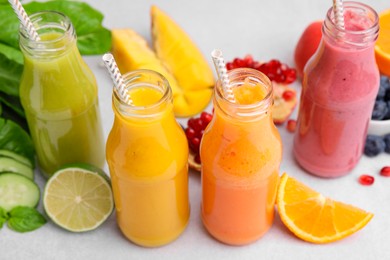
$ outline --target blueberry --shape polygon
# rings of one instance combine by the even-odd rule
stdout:
[[[381,100],[377,100],[376,102],[375,100],[375,104],[373,109],[372,116],[371,118],[375,120],[382,120],[387,114],[389,109],[386,102]]]
[[[386,103],[388,108],[388,112],[387,113],[383,119],[386,120],[390,119],[390,100],[388,101],[386,101]]]
[[[384,98],[385,101],[390,101],[390,88],[388,90],[387,88]]]
[[[376,98],[376,100],[384,100],[385,96],[386,96],[386,92],[387,92],[385,87],[384,85],[380,85],[379,88]]]
[[[380,78],[380,86],[383,86],[386,90],[390,89],[390,79],[386,76],[382,75]]]
[[[366,139],[366,141],[364,149],[364,154],[367,156],[372,157],[377,155],[381,153],[385,150],[386,144],[383,138],[379,136],[372,135],[368,135]]]
[[[385,152],[390,154],[390,134],[388,134],[384,136],[383,139],[385,143]]]

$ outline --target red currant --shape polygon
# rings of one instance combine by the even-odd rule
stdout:
[[[390,177],[390,166],[386,166],[382,168],[380,172],[380,174],[381,176]]]
[[[289,119],[287,122],[287,123],[286,127],[288,131],[292,133],[295,132],[297,121],[293,119]]]
[[[199,152],[200,144],[200,138],[196,137],[195,137],[191,139],[189,145],[190,143],[190,147],[194,152],[198,153]]]
[[[374,177],[369,175],[364,174],[360,176],[359,179],[359,183],[366,186],[372,185],[374,182]]]
[[[226,66],[227,70],[230,70],[235,68],[235,67],[232,62],[228,62],[227,64],[226,62]]]
[[[186,133],[187,140],[189,140],[195,137],[196,133],[195,130],[189,127],[186,129],[185,130],[185,135]]]
[[[185,132],[188,142],[189,146],[192,152],[194,153],[195,157],[195,161],[200,164],[200,158],[199,153],[201,140],[203,136],[204,132],[205,129],[212,119],[214,115],[207,112],[202,112],[200,116],[195,118],[190,118],[187,123],[187,129],[186,127]]]
[[[283,92],[282,97],[285,101],[289,101],[295,98],[295,92],[294,92],[290,90],[287,90]]]
[[[206,126],[209,124],[212,119],[212,115],[206,112],[202,112],[200,116],[201,119],[204,124],[206,124]]]
[[[291,83],[295,81],[297,76],[296,75],[296,70],[291,68],[289,68],[284,71],[285,79],[285,83],[287,84]]]

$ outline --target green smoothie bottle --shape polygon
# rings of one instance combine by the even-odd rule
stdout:
[[[51,11],[46,11],[33,14],[30,18],[40,38],[39,42],[30,39],[25,29],[20,28],[20,46],[24,56],[24,69],[21,81],[20,90],[21,102],[26,114],[27,121],[37,154],[40,169],[45,176],[49,177],[61,166],[68,163],[89,163],[99,167],[103,167],[105,158],[104,151],[104,140],[99,109],[96,81],[92,72],[83,60],[77,48],[75,31],[70,19],[60,13]]]

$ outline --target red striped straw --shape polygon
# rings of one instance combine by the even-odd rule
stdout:
[[[224,95],[226,99],[233,103],[235,103],[235,97],[231,86],[230,85],[229,79],[225,63],[223,56],[222,51],[217,49],[214,49],[211,54],[217,73],[219,79],[220,79]]]
[[[29,18],[22,5],[19,0],[8,0],[8,1],[11,5],[14,11],[17,15],[22,25],[27,32],[29,36],[29,38],[35,41],[40,41],[40,38],[33,24]]]
[[[345,28],[344,18],[344,14],[343,1],[341,0],[333,0],[333,9],[335,20],[336,26],[340,29],[344,30]]]
[[[112,54],[110,53],[105,53],[102,58],[107,69],[114,83],[114,85],[122,101],[130,105],[133,105],[133,101],[131,99],[129,95],[122,76],[119,70],[116,62]]]

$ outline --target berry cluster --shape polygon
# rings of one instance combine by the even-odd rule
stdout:
[[[269,61],[265,63],[261,63],[258,61],[254,61],[252,55],[247,55],[242,59],[236,57],[233,61],[226,64],[227,70],[238,68],[252,68],[258,70],[263,73],[272,81],[285,84],[289,84],[295,81],[297,77],[296,69],[288,67],[286,64],[282,63],[278,60],[274,59]]]
[[[375,103],[372,115],[372,119],[375,120],[385,120],[390,119],[390,79],[386,76],[382,75],[380,79],[380,85],[379,89]]]
[[[185,132],[191,151],[195,153],[195,162],[199,163],[200,164],[201,162],[199,153],[201,140],[205,129],[212,119],[213,115],[209,113],[205,112],[202,112],[200,116],[195,118],[190,118],[187,123],[187,127],[185,130]]]
[[[365,145],[364,150],[364,154],[370,157],[373,157],[383,152],[389,153],[390,155],[390,134],[383,136],[369,135],[367,136]]]

